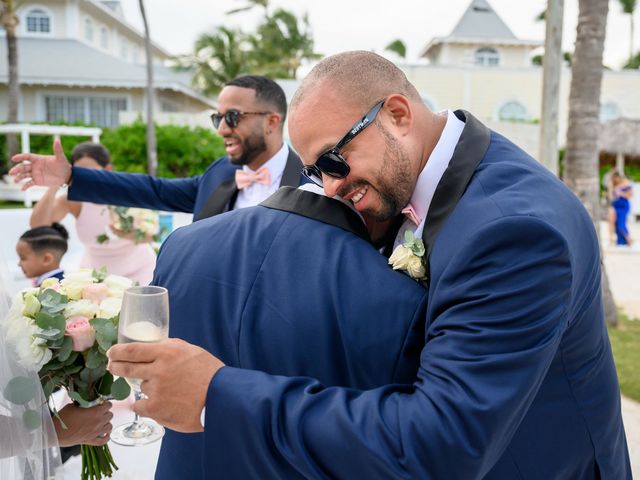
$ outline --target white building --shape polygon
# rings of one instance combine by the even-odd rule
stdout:
[[[101,126],[112,127],[118,124],[119,112],[144,112],[146,104],[145,87],[146,83],[144,35],[128,24],[123,17],[119,0],[102,1],[96,0],[27,0],[18,3],[18,57],[21,92],[19,122],[51,122],[55,121],[92,123]],[[159,46],[153,44],[154,81],[156,89],[155,112],[200,112],[211,107],[214,103],[191,88],[191,77],[186,73],[176,72],[163,65],[171,56]],[[0,28],[0,112],[7,112],[7,93],[8,71],[5,32]]]

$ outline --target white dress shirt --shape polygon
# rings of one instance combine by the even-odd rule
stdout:
[[[410,203],[421,222],[417,227],[411,220],[405,219],[395,239],[394,248],[403,243],[406,230],[412,230],[416,238],[420,238],[424,230],[427,214],[437,186],[449,164],[465,125],[463,121],[459,120],[451,110],[447,110],[447,121],[440,137],[430,156],[418,178],[416,186],[411,198]]]
[[[271,178],[271,185],[265,185],[258,183],[254,183],[239,191],[233,210],[237,209],[255,206],[263,201],[276,191],[279,187],[287,161],[289,153],[289,148],[285,142],[281,149],[270,159],[259,168],[268,168]],[[244,171],[253,173],[255,172],[246,165],[242,167]]]

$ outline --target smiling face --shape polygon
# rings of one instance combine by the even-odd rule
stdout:
[[[223,137],[226,152],[231,162],[237,165],[249,165],[262,162],[267,150],[266,131],[268,127],[268,115],[243,115],[239,117],[237,128],[231,128],[223,119],[217,130],[219,135]],[[255,90],[236,86],[226,86],[221,92],[218,98],[218,111],[223,114],[232,109],[242,112],[258,112],[271,110],[255,99]]]
[[[357,210],[378,221],[384,221],[396,215],[408,204],[415,185],[416,178],[409,153],[397,135],[395,112],[398,106],[395,99],[385,103],[374,122],[343,148],[340,152],[351,169],[347,177],[340,179],[322,174],[325,193],[329,196],[338,195],[351,202]],[[291,112],[289,127],[292,144],[307,166],[314,164],[319,155],[333,147],[366,112],[360,108],[354,107],[325,86],[320,85]]]

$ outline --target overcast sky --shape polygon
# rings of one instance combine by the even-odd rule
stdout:
[[[383,53],[385,45],[399,37],[408,47],[407,61],[416,62],[420,52],[432,37],[448,35],[470,3],[470,0],[271,0],[272,10],[281,6],[298,14],[308,13],[314,36],[316,51],[326,55],[348,50],[365,49]],[[173,54],[190,52],[199,34],[212,31],[217,25],[234,26],[249,30],[254,28],[263,12],[257,7],[251,12],[229,16],[224,13],[245,4],[244,0],[145,0],[152,38],[161,46]],[[488,0],[518,38],[544,41],[544,23],[534,21],[535,17],[546,8],[546,0]],[[610,0],[604,63],[613,68],[619,68],[629,56],[629,16],[623,14],[618,0]],[[563,49],[573,51],[578,11],[578,0],[565,0]],[[142,31],[142,25],[137,0],[121,0],[127,21]],[[640,42],[637,34],[634,46],[636,53],[640,48]],[[640,15],[636,12],[636,25]]]

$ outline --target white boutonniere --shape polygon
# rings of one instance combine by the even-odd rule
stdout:
[[[405,242],[394,249],[394,250],[388,261],[394,270],[401,270],[406,271],[409,276],[417,281],[426,281],[426,272],[424,256],[425,254],[425,249],[423,241],[419,238],[416,239],[412,231],[408,230],[405,233]]]

